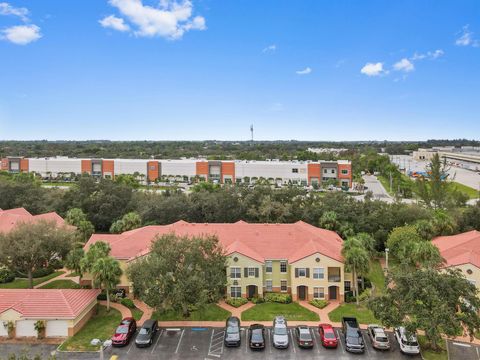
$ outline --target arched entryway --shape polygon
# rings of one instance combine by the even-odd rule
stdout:
[[[297,292],[298,300],[307,300],[308,294],[308,287],[303,285],[297,287]]]
[[[337,286],[329,286],[328,289],[328,299],[331,300],[338,300],[339,296],[339,287]]]
[[[255,285],[248,285],[246,289],[247,298],[251,298],[259,296],[258,295],[258,287]]]

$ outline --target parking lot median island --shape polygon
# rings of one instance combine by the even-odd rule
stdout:
[[[272,321],[278,315],[282,315],[289,321],[320,321],[318,314],[311,311],[294,302],[289,304],[267,303],[258,304],[243,312],[241,316],[242,320],[247,321]]]
[[[122,318],[121,313],[112,307],[108,313],[104,305],[99,305],[97,314],[93,315],[91,319],[87,323],[77,334],[69,338],[60,346],[60,350],[67,351],[95,351],[99,348],[90,344],[91,340],[97,338],[97,339],[106,340],[110,339],[113,334],[115,329]]]
[[[439,343],[439,350],[435,350],[431,349],[427,341],[426,337],[422,335],[417,336],[419,342],[423,359],[428,360],[448,360],[448,353],[446,349],[446,343],[443,338]]]
[[[197,310],[191,312],[189,317],[185,318],[183,316],[180,312],[170,310],[163,312],[155,311],[152,317],[153,318],[159,321],[225,321],[231,314],[230,312],[222,308],[215,304],[207,304],[207,305]]]
[[[355,317],[360,324],[380,323],[374,316],[372,312],[363,305],[358,306],[354,303],[344,303],[339,306],[328,314],[330,321],[338,323],[342,321],[342,317]]]

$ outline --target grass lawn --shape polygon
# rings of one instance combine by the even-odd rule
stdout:
[[[188,318],[184,318],[181,313],[176,312],[172,310],[160,313],[161,312],[155,312],[152,317],[160,321],[182,321],[180,320],[189,321],[225,321],[231,314],[231,313],[221,308],[215,304],[208,304],[204,307],[196,311],[192,312]]]
[[[242,313],[242,320],[249,321],[273,321],[274,317],[278,315],[283,315],[287,320],[294,321],[319,321],[319,315],[303,307],[297,303],[294,302],[289,304],[271,303],[266,303],[258,304]]]
[[[479,192],[478,190],[462,184],[457,182],[451,182],[451,187],[466,194],[470,199],[474,199],[479,198]]]
[[[377,260],[372,260],[370,263],[370,268],[367,277],[371,282],[371,283],[375,285],[375,295],[380,295],[384,292],[385,288],[385,278],[383,270],[381,265],[379,261]]]
[[[49,283],[45,285],[40,287],[42,289],[81,289],[80,285],[76,283],[71,280],[66,279],[62,279],[60,280],[56,280]]]
[[[66,277],[75,277],[79,276],[79,274],[75,272],[72,272],[68,274],[67,273]]]
[[[442,339],[439,345],[441,349],[442,350],[438,352],[431,349],[430,348],[429,344],[428,344],[425,336],[419,335],[418,338],[419,343],[421,348],[421,352],[424,359],[427,360],[448,360],[448,353],[446,349],[446,345],[445,340]]]
[[[138,321],[140,320],[143,315],[143,311],[139,309],[136,307],[133,309],[131,309],[132,314],[135,320]]]
[[[28,287],[28,279],[24,278],[18,278],[13,281],[13,282],[2,284],[0,284],[0,288],[7,289],[27,289]],[[35,286],[65,273],[64,271],[57,271],[50,274],[49,275],[39,278],[34,278],[33,281],[33,285]]]
[[[94,315],[82,329],[75,335],[67,339],[60,347],[61,350],[86,351],[98,350],[98,346],[89,345],[91,340],[97,338],[103,340],[110,339],[113,334],[115,329],[122,319],[121,314],[118,310],[111,308],[108,314],[105,306],[99,305],[99,309],[98,314]]]
[[[362,305],[358,306],[354,303],[344,303],[334,310],[328,314],[331,321],[334,322],[341,322],[343,316],[349,316],[356,317],[358,322],[362,324],[370,324],[375,323],[379,325],[380,321],[376,319],[371,311]]]

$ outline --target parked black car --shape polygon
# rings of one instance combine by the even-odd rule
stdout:
[[[230,347],[236,347],[240,346],[241,342],[240,323],[240,321],[238,317],[232,317],[234,316],[230,317],[226,320],[226,324],[224,340],[225,346]]]
[[[265,347],[265,329],[263,325],[259,324],[254,324],[250,326],[249,331],[249,345],[251,349],[264,349]]]
[[[150,319],[145,321],[140,329],[138,334],[135,340],[135,345],[138,347],[146,347],[150,346],[153,342],[153,339],[157,331],[158,327],[158,325],[157,320]]]
[[[314,341],[312,335],[308,326],[302,325],[295,327],[295,336],[298,346],[302,348],[313,348],[314,344]]]
[[[343,334],[345,338],[346,351],[358,353],[363,353],[365,349],[365,345],[364,340],[357,321],[355,317],[343,317],[342,320]]]

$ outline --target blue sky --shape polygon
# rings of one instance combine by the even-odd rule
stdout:
[[[134,0],[0,0],[0,139],[26,139],[199,140],[203,139],[244,140],[249,138],[249,125],[254,123],[256,139],[339,140],[410,140],[440,138],[480,138],[480,1],[373,1],[193,0],[189,2]]]

